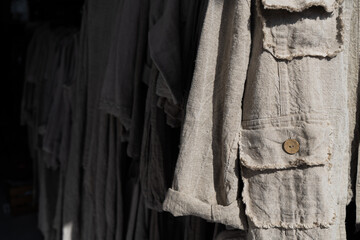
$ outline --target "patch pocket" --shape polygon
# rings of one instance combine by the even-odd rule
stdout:
[[[242,196],[246,207],[245,211],[250,223],[259,228],[271,228],[275,227],[291,229],[300,228],[328,227],[335,222],[335,201],[331,192],[330,172],[333,136],[331,125],[326,121],[300,121],[292,123],[262,127],[257,126],[241,130],[239,141],[239,154],[244,185]]]
[[[257,9],[262,20],[263,38],[263,48],[271,53],[276,59],[290,60],[296,57],[312,56],[323,57],[334,57],[343,50],[344,40],[344,26],[342,18],[342,4],[343,0],[257,0]]]

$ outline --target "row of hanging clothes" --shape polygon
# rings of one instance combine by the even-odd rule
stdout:
[[[27,125],[31,155],[34,160],[35,186],[39,212],[39,227],[45,238],[50,240],[133,239],[242,239],[243,232],[218,224],[210,223],[196,216],[174,217],[169,213],[162,211],[162,206],[167,190],[171,186],[179,149],[180,131],[184,117],[184,109],[193,74],[197,49],[208,0],[107,0],[87,0],[83,5],[81,27],[68,27],[44,23],[37,27],[28,46],[22,109],[22,124]]]

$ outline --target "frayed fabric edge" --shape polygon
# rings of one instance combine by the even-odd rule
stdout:
[[[275,9],[282,10],[280,9],[291,11],[285,7],[275,7],[275,5],[264,5],[265,0],[256,0],[256,9],[261,20],[263,37],[263,48],[267,51],[277,59],[290,61],[295,58],[311,56],[312,57],[329,58],[333,58],[337,56],[341,52],[344,50],[344,41],[345,29],[344,31],[345,25],[343,19],[343,8],[342,6],[343,0],[336,0],[335,3],[334,10],[329,12],[334,12],[337,8],[339,11],[337,18],[339,30],[339,34],[340,45],[338,49],[330,51],[316,51],[314,50],[310,53],[308,53],[301,51],[287,55],[282,55],[278,54],[273,50],[276,46],[270,43],[267,43],[267,39],[265,29],[266,24],[266,20],[263,14],[263,10],[260,8],[262,3],[265,9]],[[300,11],[300,10],[295,12],[300,12],[308,8],[312,6],[318,6],[316,5],[312,5],[308,4],[309,6],[304,8]]]
[[[296,7],[281,5],[272,4],[268,4],[267,0],[262,0],[262,4],[263,4],[265,9],[282,9],[286,10],[290,12],[300,12],[305,10],[311,7],[315,7],[315,6],[324,8],[326,12],[333,12],[336,8],[337,7],[336,0],[333,1],[333,4],[330,5],[325,3],[324,0],[313,0],[312,2],[303,4],[301,7]]]
[[[240,157],[240,161],[242,165],[249,169],[262,171],[263,170],[281,170],[285,169],[294,168],[302,166],[321,166],[326,164],[326,162],[330,161],[331,157],[331,153],[329,152],[328,151],[328,156],[326,159],[317,161],[313,161],[306,158],[299,158],[293,161],[289,161],[288,164],[281,165],[271,164],[263,164],[259,165],[251,164],[246,160],[247,155],[245,155],[246,157]]]
[[[327,126],[329,127],[329,132],[328,145],[326,153],[327,155],[322,158],[317,156],[299,157],[293,160],[289,160],[288,162],[281,164],[250,164],[252,158],[247,154],[245,154],[242,134],[239,131],[238,142],[238,149],[239,157],[241,165],[251,170],[256,170],[260,171],[267,170],[280,170],[294,168],[302,166],[323,166],[327,165],[331,166],[331,160],[333,151],[334,143],[332,135],[334,130],[331,126]],[[281,157],[279,156],[272,156],[275,157]],[[321,160],[314,160],[319,159]]]
[[[241,167],[241,173],[244,186],[242,193],[242,198],[245,205],[245,213],[248,218],[248,219],[252,224],[254,226],[257,228],[268,229],[272,228],[291,229],[303,229],[324,228],[328,228],[335,223],[337,216],[334,209],[332,207],[331,211],[333,212],[333,217],[328,221],[320,222],[316,221],[308,223],[288,223],[281,221],[276,223],[270,222],[264,222],[260,221],[254,216],[250,210],[251,200],[248,194],[249,190],[249,184],[243,173],[243,167]]]
[[[206,203],[196,198],[185,193],[180,192],[169,188],[165,200],[163,204],[163,210],[171,213],[175,216],[186,216],[191,215],[195,216],[200,217],[206,220],[219,223],[233,227],[237,229],[246,230],[248,226],[243,221],[240,216],[241,208],[238,206],[243,203],[241,203],[241,199],[235,201],[229,205],[225,206],[217,204],[212,204]]]

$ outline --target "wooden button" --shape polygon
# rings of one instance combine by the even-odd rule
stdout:
[[[286,140],[283,144],[283,147],[286,153],[287,152],[289,154],[294,154],[298,152],[300,147],[300,145],[298,141],[294,139],[290,139]]]

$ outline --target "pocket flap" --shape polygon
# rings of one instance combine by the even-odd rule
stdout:
[[[332,191],[330,170],[331,166],[330,158],[332,153],[333,137],[333,131],[330,124],[326,121],[315,121],[298,122],[284,125],[269,126],[259,125],[251,129],[241,130],[240,145],[241,174],[244,184],[242,195],[246,206],[245,212],[252,225],[260,228],[308,229],[317,228],[329,228],[336,220],[335,208],[336,202]],[[286,145],[286,147],[293,146],[295,150],[284,148],[284,143],[289,139],[296,140],[297,144]]]
[[[265,9],[284,9],[293,12],[300,12],[308,8],[315,6],[320,6],[324,8],[327,12],[331,12],[334,11],[336,4],[336,0],[262,0]]]
[[[283,169],[305,165],[310,166],[319,165],[323,165],[330,160],[332,149],[332,130],[328,121],[322,121],[318,123],[313,123],[301,122],[296,125],[276,127],[269,127],[258,129],[244,129],[241,131],[239,144],[240,158],[242,165],[253,170],[276,169]],[[294,146],[297,149],[288,149]]]
[[[343,51],[344,46],[344,25],[342,17],[342,9],[341,0],[257,0],[258,12],[262,20],[263,36],[263,45],[264,49],[270,52],[275,58],[283,60],[291,60],[294,58],[309,56],[316,57],[325,57],[332,58],[336,56],[339,52]]]

